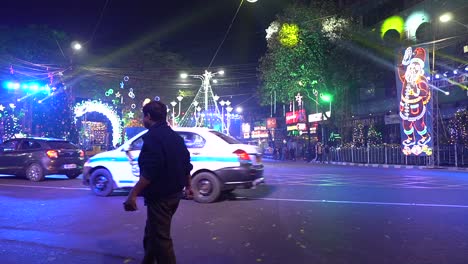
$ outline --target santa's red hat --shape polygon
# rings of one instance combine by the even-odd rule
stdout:
[[[426,53],[426,51],[422,48],[419,47],[415,49],[413,53],[413,57],[410,61],[410,63],[419,63],[421,67],[424,67],[425,63]]]

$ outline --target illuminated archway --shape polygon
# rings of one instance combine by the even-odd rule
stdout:
[[[115,148],[120,141],[121,143],[122,122],[116,111],[112,107],[107,104],[95,100],[93,101],[86,101],[76,104],[74,108],[74,113],[75,117],[74,120],[76,124],[77,119],[87,113],[96,112],[102,114],[108,118],[111,123],[112,129],[112,144]]]

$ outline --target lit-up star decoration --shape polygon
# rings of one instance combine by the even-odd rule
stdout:
[[[12,103],[9,104],[10,108],[15,109],[16,107],[16,105]]]
[[[134,118],[134,113],[132,112],[130,112],[127,114],[129,118]]]
[[[5,107],[4,106],[0,104],[0,111],[4,111]]]
[[[283,24],[279,33],[279,40],[282,45],[288,47],[293,47],[297,45],[299,41],[299,29],[298,25],[285,23],[286,24]]]
[[[121,96],[120,92],[118,92],[114,95],[117,97],[120,97]]]
[[[302,104],[302,100],[303,96],[298,93],[295,97],[296,101],[297,101],[299,106]]]
[[[124,81],[120,82],[120,88],[123,89],[124,87],[124,82],[122,82]]]

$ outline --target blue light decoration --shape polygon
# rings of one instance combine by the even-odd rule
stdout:
[[[28,93],[42,93],[50,95],[51,91],[51,89],[48,84],[44,85],[37,83],[34,82],[30,83],[23,83],[11,81],[7,81],[6,83],[5,81],[3,86],[9,90],[19,91],[21,89],[23,92]]]
[[[399,113],[401,120],[401,125],[402,151],[405,156],[429,156],[433,155],[432,125],[431,104],[432,92],[426,76],[430,73],[429,66],[429,58],[427,50],[421,47],[414,48],[409,47],[405,50],[400,52],[396,64],[396,83],[399,94]]]

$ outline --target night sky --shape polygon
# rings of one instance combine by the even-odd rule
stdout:
[[[153,0],[80,0],[70,1],[42,0],[23,0],[21,1],[2,1],[2,14],[1,21],[2,25],[19,26],[33,24],[45,24],[68,33],[74,39],[87,43],[87,49],[96,54],[106,54],[117,48],[130,44],[150,34],[160,39],[164,49],[179,53],[190,60],[195,65],[203,67],[208,65],[223,37],[239,5],[240,0],[169,0],[165,1]],[[289,0],[260,0],[254,4],[244,1],[227,39],[213,65],[256,63],[265,50],[265,30],[283,8],[293,1]]]

